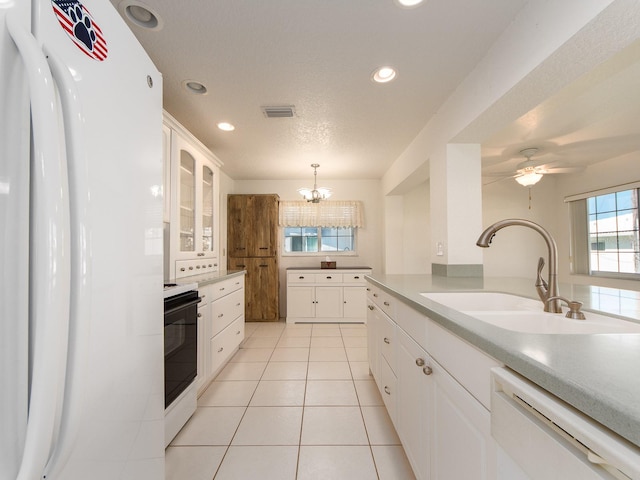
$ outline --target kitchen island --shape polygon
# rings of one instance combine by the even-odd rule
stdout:
[[[420,294],[427,292],[470,291],[503,292],[537,299],[533,280],[517,278],[456,278],[425,275],[392,275],[374,274],[367,277],[370,282],[461,338],[553,394],[634,444],[640,447],[640,377],[636,371],[640,363],[640,334],[541,334],[523,333],[496,327],[430,300]],[[640,292],[579,285],[560,284],[560,295],[584,303],[583,310],[588,317],[590,311],[640,322]]]

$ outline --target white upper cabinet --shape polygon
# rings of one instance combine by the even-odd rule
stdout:
[[[173,119],[165,117],[165,128],[170,127],[170,183],[170,207],[169,264],[170,278],[179,278],[218,270],[219,208],[219,171],[220,164],[215,157]]]

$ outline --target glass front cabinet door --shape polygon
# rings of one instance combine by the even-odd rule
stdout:
[[[218,221],[219,167],[199,148],[174,129],[171,134],[171,190],[172,194],[171,237],[171,264],[175,269],[174,278],[188,275],[183,273],[198,274],[213,269],[213,264],[195,261],[217,258]],[[182,267],[183,274],[178,273]],[[181,262],[189,260],[193,262]]]

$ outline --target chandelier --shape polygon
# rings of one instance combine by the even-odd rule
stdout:
[[[318,203],[322,200],[328,199],[331,195],[331,190],[327,188],[318,187],[316,182],[317,178],[317,169],[320,165],[316,163],[310,165],[314,170],[314,184],[313,189],[305,188],[301,188],[297,191],[309,202]]]

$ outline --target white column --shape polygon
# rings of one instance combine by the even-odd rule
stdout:
[[[482,250],[474,244],[482,231],[481,153],[479,144],[447,144],[442,149],[438,149],[430,159],[431,223],[432,234],[430,247],[432,262],[432,273],[445,276],[482,276]]]
[[[384,250],[384,273],[389,274],[394,274],[403,273],[403,261],[404,257],[403,246],[403,232],[404,228],[403,213],[403,196],[399,195],[384,196],[384,237],[385,241]]]

